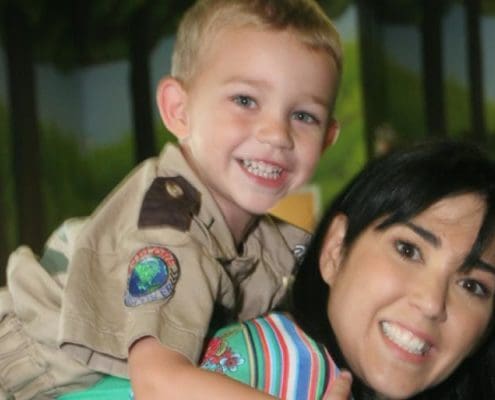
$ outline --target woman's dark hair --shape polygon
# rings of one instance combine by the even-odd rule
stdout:
[[[293,295],[293,315],[302,328],[316,340],[324,344],[341,367],[348,368],[329,323],[327,315],[329,288],[322,278],[319,269],[319,259],[323,243],[330,224],[335,215],[346,214],[348,225],[343,247],[348,251],[361,233],[379,218],[386,218],[376,229],[383,229],[395,223],[409,220],[443,198],[466,193],[478,193],[486,202],[486,211],[476,240],[466,261],[477,259],[494,236],[495,218],[495,164],[475,145],[463,142],[443,141],[422,144],[409,149],[391,153],[368,163],[364,168],[343,190],[330,205],[319,224],[296,277]],[[418,399],[452,400],[459,399],[495,399],[495,339],[491,330],[485,341],[475,354],[463,362],[455,372],[445,382],[414,397]],[[372,390],[368,389],[355,377],[353,391],[354,399],[373,398]]]

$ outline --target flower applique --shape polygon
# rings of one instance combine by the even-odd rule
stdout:
[[[215,372],[219,372],[224,374],[236,372],[239,366],[245,364],[245,359],[238,353],[234,353],[231,347],[227,345],[223,338],[215,337],[210,342],[206,350],[201,367]]]

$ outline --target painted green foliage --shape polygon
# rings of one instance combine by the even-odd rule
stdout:
[[[15,0],[15,5],[25,13],[33,30],[33,36],[36,40],[36,60],[52,62],[60,68],[70,69],[89,64],[106,62],[127,57],[128,51],[129,30],[135,16],[140,10],[147,10],[150,16],[148,21],[150,36],[150,45],[154,46],[161,38],[174,32],[178,20],[186,8],[192,4],[193,0],[170,1],[138,0],[104,0],[90,1],[42,0]],[[11,0],[0,0],[0,16],[8,4]]]

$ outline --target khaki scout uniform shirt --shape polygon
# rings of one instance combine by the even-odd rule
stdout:
[[[242,254],[238,254],[233,239],[221,213],[210,194],[190,168],[177,147],[168,144],[159,158],[146,161],[131,174],[105,201],[95,212],[81,230],[72,250],[62,307],[58,342],[62,349],[94,370],[119,376],[127,376],[128,349],[133,342],[145,336],[153,336],[163,344],[180,352],[194,362],[199,359],[214,307],[221,306],[241,319],[256,317],[279,304],[284,296],[296,262],[295,252],[302,249],[309,237],[307,233],[288,224],[268,216],[261,217],[243,245]],[[155,271],[155,275],[147,276],[148,271]]]

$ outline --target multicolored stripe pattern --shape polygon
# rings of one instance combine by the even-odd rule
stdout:
[[[218,331],[208,345],[201,364],[203,368],[222,373],[279,398],[289,400],[322,399],[326,393],[331,383],[338,373],[338,369],[325,348],[306,335],[286,314],[273,312],[262,317],[229,326]]]

